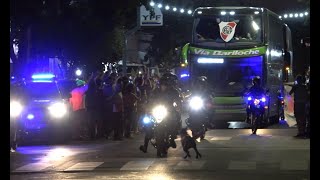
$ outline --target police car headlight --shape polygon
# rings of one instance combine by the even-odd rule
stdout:
[[[160,105],[158,107],[157,105],[154,109],[153,107],[152,114],[155,119],[157,123],[161,123],[163,119],[167,116],[167,112],[168,113],[166,108],[164,107],[166,106]]]
[[[10,104],[10,116],[13,117],[18,117],[21,113],[23,109],[23,106],[17,101],[11,101]]]
[[[67,112],[67,108],[65,104],[61,103],[55,103],[48,107],[49,111],[52,116],[56,118],[60,118],[64,116]]]
[[[199,97],[197,96],[193,97],[192,97],[189,102],[189,106],[194,110],[199,110],[199,109],[203,108],[204,104],[203,100]]]

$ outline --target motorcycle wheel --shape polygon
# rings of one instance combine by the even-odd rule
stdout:
[[[253,114],[251,116],[251,123],[252,129],[251,127],[252,130],[252,132],[254,135],[257,130],[257,128],[258,116],[257,116]]]

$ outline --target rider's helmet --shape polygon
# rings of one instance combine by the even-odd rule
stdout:
[[[207,86],[207,77],[205,76],[201,76],[197,78],[195,84],[196,87],[201,88],[206,88]]]
[[[160,86],[170,86],[172,82],[171,81],[170,77],[168,76],[162,76],[159,81]]]
[[[165,73],[165,75],[164,73],[160,79],[160,85],[162,84],[161,82],[165,83],[169,86],[171,86],[175,87],[178,83],[178,78],[175,74],[169,73]]]
[[[300,75],[297,75],[296,79],[296,83],[299,85],[301,85],[305,83],[305,79],[302,75],[298,74]]]
[[[260,86],[261,84],[261,78],[259,76],[255,76],[252,80],[253,85],[256,86]]]

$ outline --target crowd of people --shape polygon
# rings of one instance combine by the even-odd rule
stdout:
[[[144,107],[153,91],[158,87],[158,76],[150,77],[146,75],[139,75],[135,77],[123,76],[115,72],[108,71],[105,73],[98,71],[90,76],[86,82],[82,80],[77,80],[77,87],[71,91],[70,103],[73,111],[73,116],[72,120],[74,124],[73,129],[73,139],[76,140],[95,139],[104,138],[116,140],[121,140],[124,138],[132,138],[132,133],[139,133],[139,120],[141,115],[144,111]]]

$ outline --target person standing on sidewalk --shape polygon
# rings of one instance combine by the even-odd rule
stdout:
[[[289,93],[290,95],[293,94],[294,94],[294,114],[297,122],[298,130],[298,134],[294,137],[296,137],[300,138],[305,136],[306,134],[306,110],[305,112],[307,102],[308,100],[308,92],[307,87],[304,82],[304,77],[301,75],[297,75],[295,85],[294,85]]]
[[[84,102],[85,97],[85,93],[88,89],[88,85],[84,82],[86,81],[78,80],[76,82],[77,87],[70,92],[71,96],[70,100],[70,104],[72,108],[73,112],[72,116],[73,128],[73,135],[72,139],[77,140],[84,138],[83,135],[84,135],[85,121],[86,114],[85,109],[85,100]]]
[[[139,98],[136,95],[134,91],[135,89],[135,87],[133,83],[128,83],[125,88],[123,96],[124,108],[124,113],[125,131],[125,137],[127,138],[131,138],[131,130],[136,118],[136,110],[137,112],[136,105]]]
[[[113,123],[114,136],[114,140],[122,140],[123,136],[124,125],[123,120],[123,105],[122,86],[122,80],[120,76],[116,81],[114,85],[113,84],[114,95],[112,96],[113,114],[112,119],[113,117]]]

